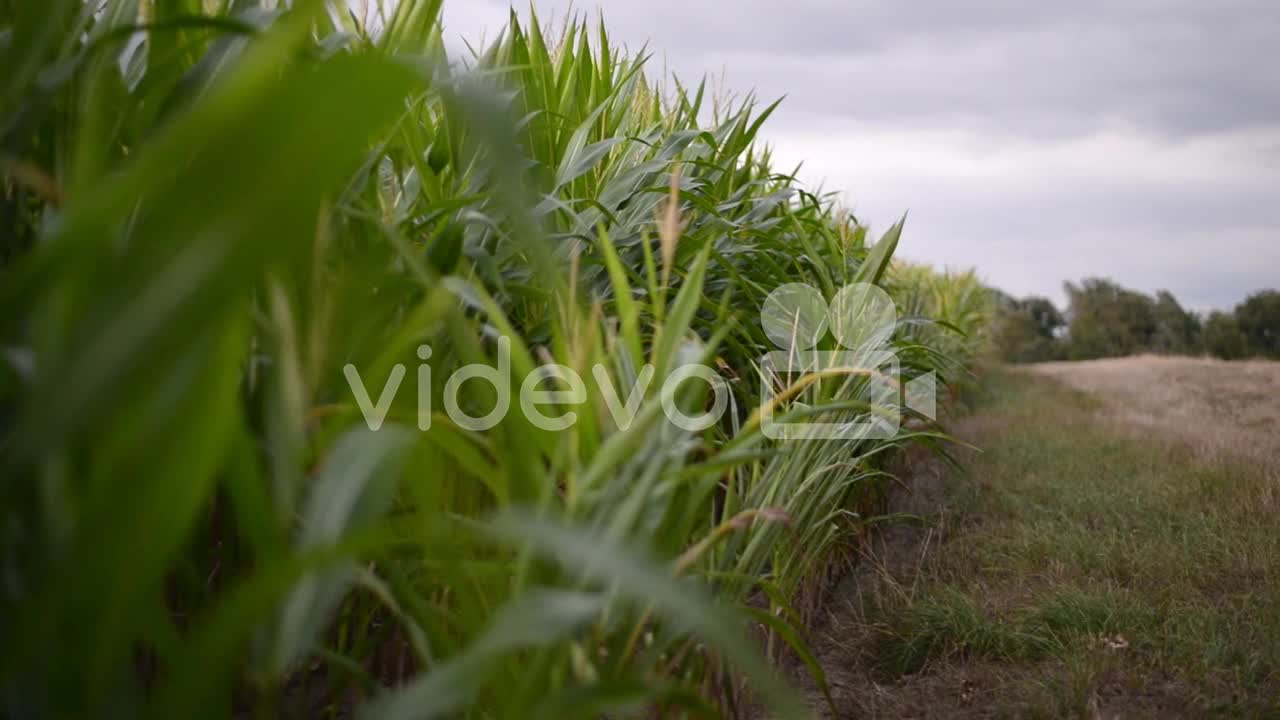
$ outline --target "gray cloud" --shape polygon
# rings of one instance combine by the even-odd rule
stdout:
[[[1061,3],[930,0],[926,2],[723,1],[626,0],[600,3],[612,34],[636,48],[645,43],[688,77],[727,68],[731,82],[757,88],[762,97],[788,95],[787,113],[823,113],[923,126],[946,122],[1010,133],[1080,133],[1123,122],[1174,134],[1209,132],[1267,125],[1280,115],[1280,74],[1273,70],[1280,33],[1280,5],[1273,0],[1193,2],[1183,0]],[[537,3],[542,14],[563,16],[567,2]]]
[[[955,265],[975,265],[994,283],[1016,291],[1059,295],[1060,282],[1087,274],[1108,275],[1146,291],[1166,286],[1196,308],[1229,306],[1250,290],[1280,284],[1280,205],[1280,69],[1273,49],[1280,43],[1280,5],[1272,0],[1090,0],[1068,3],[859,0],[855,2],[736,0],[618,0],[600,3],[612,37],[635,48],[644,45],[685,80],[724,70],[727,88],[768,98],[788,96],[765,133],[783,162],[807,161],[803,178],[841,191],[861,216],[882,227],[908,208],[912,214],[902,249],[913,258]],[[506,4],[446,3],[446,21],[465,34],[501,25]],[[567,2],[536,2],[539,14],[563,16]]]

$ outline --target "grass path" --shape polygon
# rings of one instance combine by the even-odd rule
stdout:
[[[825,625],[817,629],[814,644],[829,673],[840,716],[931,717],[1198,717],[1206,715],[1280,717],[1280,490],[1275,459],[1206,451],[1185,438],[1124,420],[1101,400],[1036,373],[1002,371],[984,378],[985,392],[953,427],[960,438],[984,450],[964,456],[962,474],[926,464],[911,495],[897,499],[894,509],[923,516],[917,527],[896,527],[874,542],[859,573],[840,587]]]

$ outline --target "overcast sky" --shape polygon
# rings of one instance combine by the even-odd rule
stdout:
[[[1061,302],[1063,281],[1101,274],[1148,293],[1166,287],[1191,309],[1229,308],[1251,290],[1280,286],[1280,0],[1091,0],[1071,2],[924,0],[608,0],[574,5],[592,13],[601,8],[612,37],[636,49],[648,42],[654,73],[664,64],[688,83],[712,73],[739,95],[753,90],[765,101],[787,96],[762,133],[784,168],[803,162],[802,182],[841,192],[847,205],[877,230],[910,211],[899,252],[906,257],[952,267],[975,267],[989,282],[1016,295],[1043,294]],[[491,38],[506,21],[508,2],[449,0],[444,13],[447,34]],[[568,2],[534,0],[540,16],[562,18]]]

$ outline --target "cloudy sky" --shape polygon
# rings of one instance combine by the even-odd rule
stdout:
[[[611,36],[635,49],[648,43],[655,73],[665,65],[686,81],[723,73],[725,87],[740,94],[754,90],[763,101],[787,96],[763,132],[784,167],[803,162],[802,181],[839,192],[862,220],[882,229],[909,211],[900,254],[942,266],[975,267],[989,282],[1014,294],[1044,294],[1060,301],[1062,281],[1100,274],[1147,292],[1165,287],[1194,309],[1229,308],[1251,290],[1280,286],[1280,0],[1084,0],[1065,4],[1017,0],[606,0],[574,7],[604,14]],[[445,3],[446,32],[471,38],[493,36],[506,20],[508,2],[454,0]],[[534,0],[541,17],[563,17],[568,2]]]

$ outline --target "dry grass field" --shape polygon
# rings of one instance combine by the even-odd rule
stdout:
[[[1101,401],[1110,416],[1141,431],[1179,438],[1201,452],[1258,460],[1273,468],[1280,463],[1280,362],[1262,361],[1227,362],[1215,359],[1147,355],[1077,362],[1047,363],[1031,366],[1031,371],[1052,377]]]

